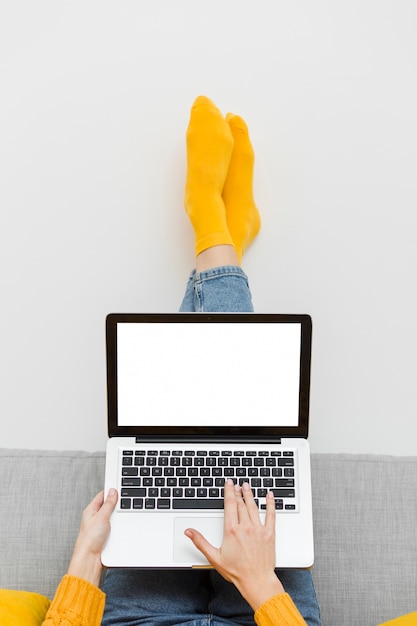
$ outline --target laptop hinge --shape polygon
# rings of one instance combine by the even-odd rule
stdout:
[[[202,444],[210,443],[223,445],[226,444],[252,444],[277,445],[281,444],[281,437],[272,438],[274,437],[256,437],[252,436],[248,437],[242,436],[238,437],[228,437],[226,438],[205,436],[188,438],[179,436],[164,436],[160,438],[153,436],[141,436],[135,438],[136,444],[147,443],[157,443],[161,444],[165,443]]]

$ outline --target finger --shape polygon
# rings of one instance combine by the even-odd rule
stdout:
[[[244,483],[242,486],[242,494],[244,499],[248,514],[250,518],[253,523],[259,522],[260,524],[259,510],[254,498],[252,490],[248,483]]]
[[[273,492],[269,491],[266,498],[266,506],[265,527],[275,536],[276,517],[275,502],[275,498]]]
[[[250,520],[247,509],[243,494],[242,487],[237,484],[235,486],[235,494],[237,510],[238,517],[238,521],[240,524],[246,522]]]
[[[97,513],[104,521],[109,521],[112,513],[114,510],[117,503],[118,495],[116,490],[112,488],[109,491],[106,498],[102,504],[102,505]]]
[[[87,513],[90,518],[96,516],[100,518],[105,522],[110,522],[110,517],[114,510],[117,503],[117,493],[116,489],[110,489],[105,500],[104,499],[104,491],[102,491],[96,495],[87,508],[85,512]]]
[[[101,508],[103,504],[104,498],[104,491],[100,491],[87,506],[84,511],[85,516],[91,516],[97,513]]]
[[[237,524],[238,522],[237,501],[235,489],[235,485],[231,479],[227,479],[224,486],[224,519],[225,527],[227,523],[228,524]]]
[[[184,531],[184,533],[202,553],[206,558],[210,564],[216,567],[217,561],[218,549],[211,545],[205,538],[201,533],[194,529],[189,528]]]

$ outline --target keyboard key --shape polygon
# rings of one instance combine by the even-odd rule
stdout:
[[[294,466],[294,459],[292,458],[287,457],[283,457],[278,459],[278,465],[281,466]]]
[[[285,478],[281,479],[275,479],[275,487],[294,487],[294,479],[290,478]]]
[[[199,499],[195,498],[187,499],[176,499],[174,498],[172,502],[173,505],[172,509],[223,509],[223,499]]]
[[[275,497],[278,498],[294,498],[295,496],[295,490],[293,489],[272,489],[271,491],[273,492]]]
[[[140,478],[128,477],[126,478],[122,478],[122,486],[127,487],[141,486],[140,485]]]
[[[138,476],[138,468],[136,467],[123,467],[122,470],[122,476]]]
[[[122,488],[121,491],[121,498],[130,497],[145,497],[146,495],[146,489],[142,488]]]

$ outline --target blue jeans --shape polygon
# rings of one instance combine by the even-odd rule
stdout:
[[[253,312],[253,305],[247,277],[241,268],[236,266],[223,266],[197,273],[194,269],[191,273],[187,283],[184,297],[179,312]]]
[[[254,626],[253,611],[233,585],[227,582],[215,570],[149,570],[113,569],[108,571],[103,587],[106,594],[106,606],[102,626],[129,624],[131,626],[222,626],[231,625]],[[240,267],[224,266],[197,273],[193,270],[187,283],[186,292],[180,308],[181,312],[253,312],[253,305],[247,277]],[[309,626],[320,626],[320,614],[310,570],[277,570],[277,574],[286,590],[290,595]]]

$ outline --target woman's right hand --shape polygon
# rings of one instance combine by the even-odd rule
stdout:
[[[253,494],[249,484],[245,483],[242,487],[235,485],[229,478],[224,485],[224,534],[221,548],[216,548],[209,543],[202,534],[195,529],[187,529],[185,533],[213,566],[226,579],[234,584],[255,612],[266,600],[273,596],[284,592],[283,586],[275,574],[275,521],[276,517],[274,496],[271,492],[267,494],[265,524],[261,522],[257,505],[254,500]]]

